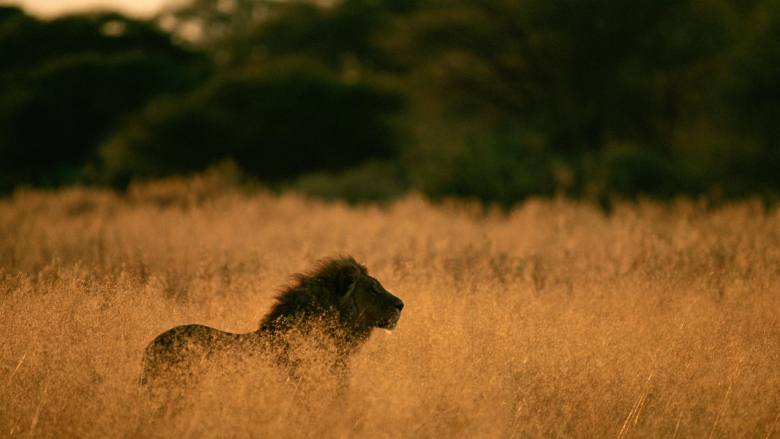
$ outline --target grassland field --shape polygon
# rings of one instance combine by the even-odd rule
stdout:
[[[124,195],[96,189],[24,190],[0,202],[0,437],[53,438],[129,438],[145,436],[196,438],[780,438],[780,210],[751,201],[712,206],[693,201],[618,203],[609,215],[588,204],[574,201],[530,199],[506,213],[462,201],[432,203],[415,194],[389,204],[357,207],[306,199],[293,194],[249,193],[200,177],[136,185]],[[178,324],[200,323],[235,332],[254,331],[280,286],[316,260],[339,252],[351,254],[407,305],[395,332],[377,331],[353,359],[350,383],[338,402],[326,394],[298,392],[296,386],[265,369],[228,371],[203,386],[186,411],[149,428],[137,385],[144,346],[159,333]]]

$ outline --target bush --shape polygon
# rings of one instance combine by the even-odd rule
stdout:
[[[444,166],[446,170],[431,180],[423,180],[420,184],[428,194],[435,197],[450,195],[479,199],[486,202],[496,202],[505,206],[509,206],[534,194],[553,195],[557,188],[555,176],[553,155],[546,150],[544,138],[538,134],[511,130],[478,133],[463,145],[459,152]]]
[[[318,171],[339,171],[373,158],[390,157],[395,153],[394,133],[387,120],[388,115],[400,109],[401,101],[396,95],[364,84],[346,84],[334,73],[316,64],[301,62],[287,62],[269,69],[236,71],[217,77],[205,87],[181,99],[152,102],[140,116],[120,130],[101,148],[108,179],[115,184],[124,182],[129,176],[157,176],[201,170],[211,163],[231,157],[246,170],[263,181],[278,182],[306,172]]]
[[[673,168],[659,156],[651,151],[644,150],[631,146],[608,149],[602,154],[606,179],[606,185],[609,191],[625,197],[633,198],[640,194],[664,198],[668,198],[673,196],[682,189]]]
[[[342,199],[352,203],[371,201],[384,201],[399,197],[408,189],[404,171],[398,162],[389,161],[383,162],[372,161],[340,173],[327,173],[321,172],[304,175],[292,185],[292,189],[307,195],[329,200]]]

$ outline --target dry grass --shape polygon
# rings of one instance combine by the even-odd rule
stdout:
[[[436,207],[414,195],[387,207],[356,208],[301,199],[293,195],[243,194],[199,180],[181,180],[136,187],[128,196],[76,188],[56,192],[22,191],[0,204],[0,437],[135,437],[152,433],[165,437],[392,437],[396,438],[661,437],[780,437],[780,212],[747,202],[706,210],[693,203],[622,205],[609,217],[586,205],[562,201],[529,201],[506,215],[456,203]],[[196,322],[232,331],[254,331],[277,287],[314,260],[338,252],[351,253],[407,305],[396,332],[378,331],[354,359],[351,384],[341,404],[309,396],[260,367],[251,372],[227,371],[202,388],[194,404],[182,415],[150,426],[140,407],[137,382],[143,348],[156,334],[175,325]]]

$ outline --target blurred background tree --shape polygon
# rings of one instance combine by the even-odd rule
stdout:
[[[143,107],[153,95],[184,93],[202,82],[207,76],[208,61],[206,57],[189,52],[171,43],[170,38],[151,24],[110,13],[80,16],[68,16],[45,22],[26,15],[16,8],[2,7],[0,11],[0,127],[0,189],[7,190],[20,183],[48,186],[96,180],[100,171],[96,153],[99,144],[119,123],[122,117]]]
[[[198,171],[230,158],[250,176],[276,187],[291,187],[319,196],[359,200],[389,198],[414,188],[434,197],[456,195],[509,205],[531,195],[564,195],[597,199],[645,196],[668,198],[679,194],[736,197],[758,194],[772,201],[780,191],[780,5],[771,0],[667,0],[624,2],[613,0],[336,0],[330,1],[195,0],[146,22],[111,14],[94,14],[39,21],[9,6],[0,10],[0,87],[0,188],[7,190],[20,183],[54,185],[83,180],[123,186],[132,179]]]
[[[346,84],[326,67],[305,59],[290,59],[282,63],[266,64],[260,69],[236,69],[217,75],[199,90],[181,98],[152,101],[141,114],[115,133],[101,151],[109,175],[114,183],[123,183],[134,177],[156,177],[204,169],[210,164],[230,158],[240,164],[245,171],[266,182],[278,182],[306,172],[342,170],[371,158],[395,156],[394,132],[382,119],[383,114],[399,107],[399,97],[361,84]]]

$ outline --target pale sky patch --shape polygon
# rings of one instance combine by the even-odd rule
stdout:
[[[41,17],[48,18],[67,13],[78,13],[95,10],[112,10],[136,17],[151,17],[165,7],[174,4],[182,4],[184,0],[0,0],[0,5],[14,5],[22,7],[26,13]]]

